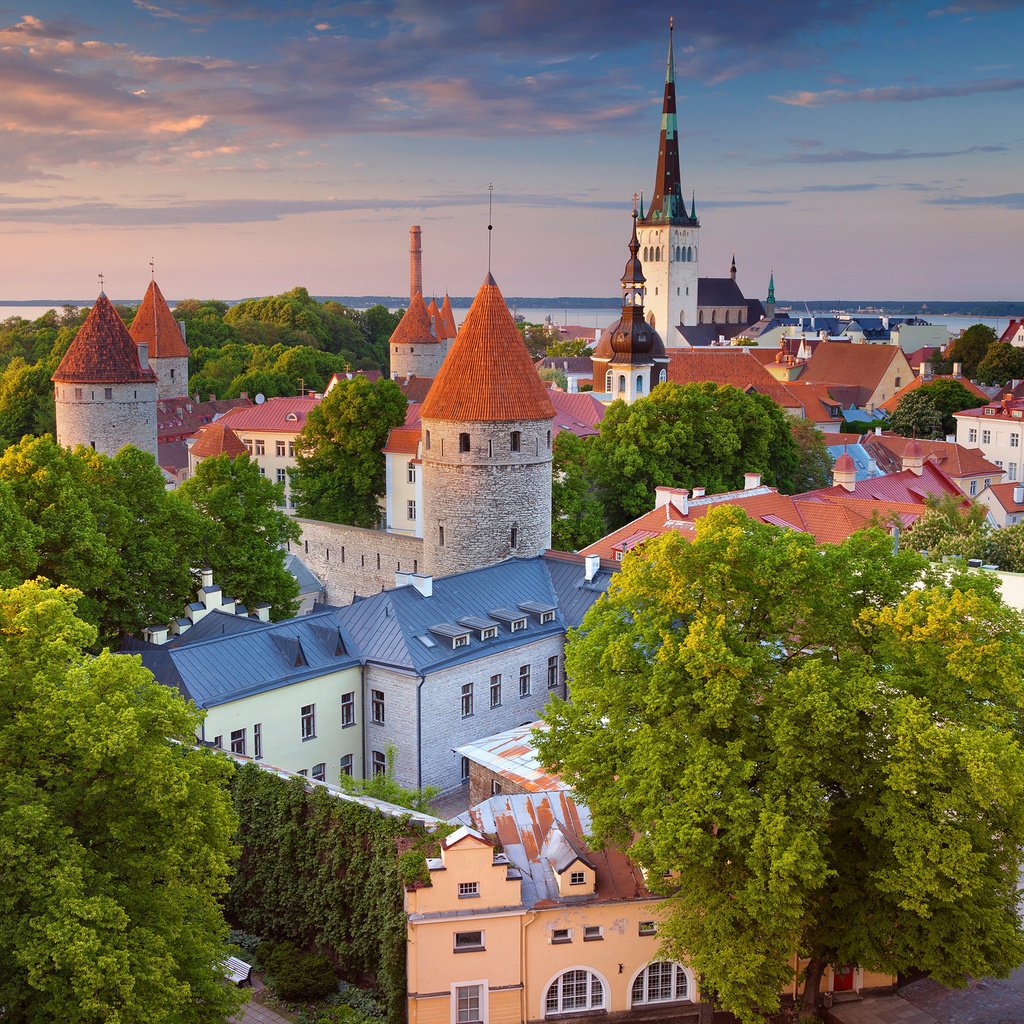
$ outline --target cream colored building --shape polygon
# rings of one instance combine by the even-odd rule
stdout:
[[[979,448],[986,459],[1005,471],[1007,482],[1013,482],[1024,478],[1024,400],[998,399],[985,405],[956,413],[957,430],[956,437],[957,443],[969,448]]]
[[[389,532],[422,538],[423,479],[422,464],[422,429],[418,421],[412,426],[407,425],[391,430],[385,450],[386,492],[381,501],[384,528]]]

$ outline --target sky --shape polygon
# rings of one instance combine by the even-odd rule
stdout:
[[[674,18],[682,180],[701,217],[701,276],[725,276],[734,250],[744,292],[763,298],[773,268],[779,298],[1024,299],[1024,62],[1024,0],[976,0],[884,3],[867,0],[733,0],[727,3],[626,3],[609,0],[311,0],[33,0],[19,5],[0,2],[0,300],[89,299],[103,286],[113,298],[138,298],[154,270],[166,296],[234,299],[305,286],[315,295],[404,294],[408,288],[409,225],[422,226],[425,291],[471,296],[488,272],[488,185],[493,185],[491,268],[506,296],[616,296],[626,254],[633,194],[653,190],[670,15]]]

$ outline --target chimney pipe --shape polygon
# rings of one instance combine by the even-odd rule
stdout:
[[[954,378],[960,378],[962,375],[962,362],[958,361],[952,363],[952,374]]]
[[[761,474],[748,472],[744,474],[744,490],[748,491],[756,489],[761,486]]]
[[[703,487],[694,487],[692,490],[692,498],[694,499],[703,498],[706,493],[706,489]]]
[[[1024,504],[1024,484],[1019,484],[1013,488],[1013,500],[1015,504],[1020,505]]]
[[[137,350],[139,362],[141,369],[145,370],[149,368],[148,349],[148,343],[142,342],[137,345]]]
[[[433,579],[432,575],[413,573],[410,577],[410,583],[423,597],[431,597],[432,593]]]
[[[423,291],[422,274],[421,228],[417,225],[410,226],[410,300]]]
[[[600,566],[600,556],[595,554],[585,555],[585,582],[592,582],[599,570]]]

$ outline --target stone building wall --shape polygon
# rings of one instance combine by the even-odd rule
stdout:
[[[390,374],[392,380],[403,379],[408,375],[431,378],[436,376],[446,353],[446,346],[441,342],[428,342],[419,344],[390,344]]]
[[[552,421],[492,422],[457,422],[424,419],[423,424],[423,521],[424,571],[439,577],[491,564],[509,557],[531,557],[551,546]],[[460,434],[469,434],[469,452],[460,451]],[[512,433],[519,434],[519,451],[512,451]],[[513,526],[516,532],[514,547],[512,540]]]
[[[130,444],[157,457],[157,385],[153,383],[103,384],[57,382],[54,387],[58,444],[71,447],[81,444],[111,456]]]
[[[151,369],[158,375],[158,395],[159,399],[184,397],[188,395],[188,367],[189,361],[187,356],[169,358],[150,358],[149,363]]]
[[[475,762],[471,762],[469,766],[469,806],[472,807],[498,794],[507,795],[525,794],[529,791],[494,771]],[[500,788],[495,790],[495,783]]]
[[[299,555],[308,567],[324,584],[326,602],[338,605],[349,605],[355,596],[369,596],[394,586],[396,572],[424,572],[423,543],[421,538],[295,517],[302,530],[302,538],[297,542],[289,544],[289,550]]]

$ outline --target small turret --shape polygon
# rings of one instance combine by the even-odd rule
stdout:
[[[856,481],[856,465],[851,456],[844,451],[836,461],[833,471],[833,486],[841,487],[850,492],[855,489]]]

